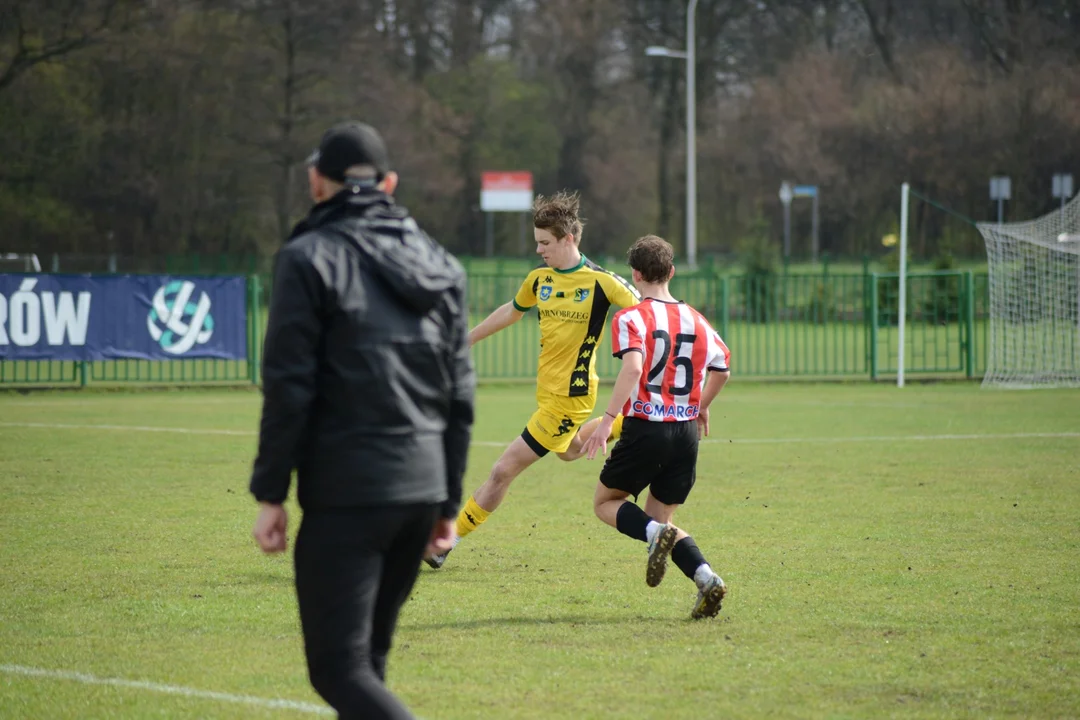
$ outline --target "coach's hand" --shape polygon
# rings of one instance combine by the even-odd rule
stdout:
[[[699,439],[709,436],[709,413],[708,409],[700,410],[697,420],[699,435]]]
[[[428,545],[425,551],[425,557],[431,557],[439,555],[452,549],[456,531],[455,526],[456,524],[454,519],[439,518],[435,523],[432,530]]]
[[[263,502],[260,506],[260,511],[253,529],[253,536],[264,553],[278,553],[287,550],[287,513],[282,505]]]

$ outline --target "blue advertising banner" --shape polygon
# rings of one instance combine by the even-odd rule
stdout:
[[[235,276],[209,277],[184,277],[164,275],[118,275],[0,274],[0,359],[85,361],[115,359],[171,360],[189,358],[247,359],[247,307],[246,278]]]

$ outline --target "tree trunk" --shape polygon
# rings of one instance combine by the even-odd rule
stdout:
[[[283,242],[290,232],[292,189],[291,159],[289,151],[292,145],[294,118],[296,67],[296,50],[292,4],[288,3],[282,26],[285,41],[284,50],[284,58],[285,64],[282,89],[282,114],[280,123],[281,133],[277,162],[279,173],[279,180],[277,210],[278,238]]]

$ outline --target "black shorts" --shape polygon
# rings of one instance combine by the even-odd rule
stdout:
[[[613,448],[600,473],[600,482],[606,487],[627,492],[636,498],[647,486],[652,496],[665,505],[684,504],[695,482],[698,451],[698,426],[696,421],[658,422],[626,417],[620,438]]]

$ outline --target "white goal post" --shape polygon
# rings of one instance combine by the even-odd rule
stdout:
[[[981,223],[977,225],[986,242],[990,285],[990,318],[987,368],[982,387],[1017,388],[1053,387],[1080,387],[1080,196],[1063,207],[1034,220],[1014,223]]]

